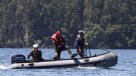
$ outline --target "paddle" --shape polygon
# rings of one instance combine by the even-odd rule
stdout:
[[[41,49],[45,46],[45,42],[41,47],[40,49]]]
[[[45,42],[41,47],[40,49],[45,48],[49,49],[50,48],[54,47],[54,45],[51,45],[47,46]]]

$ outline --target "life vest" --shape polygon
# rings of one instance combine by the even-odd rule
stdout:
[[[62,38],[61,36],[58,40],[57,38],[57,34],[53,34],[51,37],[55,42],[56,45],[59,46],[63,43],[64,43]]]
[[[32,56],[34,60],[40,60],[42,56],[42,54],[41,50],[37,49],[39,50],[36,50],[32,49]]]

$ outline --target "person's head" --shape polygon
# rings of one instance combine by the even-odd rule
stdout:
[[[34,44],[33,47],[34,50],[38,50],[38,46],[39,48],[38,44]]]
[[[77,32],[79,33],[79,35],[83,37],[85,32],[86,31],[81,30]]]
[[[60,31],[57,31],[56,34],[57,38],[60,38],[61,36],[61,35]]]

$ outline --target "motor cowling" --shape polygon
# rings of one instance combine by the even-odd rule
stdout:
[[[22,63],[26,62],[26,57],[24,55],[20,54],[16,55],[13,55],[11,58],[11,64],[16,63]]]

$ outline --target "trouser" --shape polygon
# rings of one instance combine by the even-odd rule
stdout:
[[[78,47],[77,50],[78,53],[81,58],[82,58],[86,57],[86,55],[83,48]]]
[[[71,57],[72,55],[72,53],[68,46],[62,46],[58,48],[56,45],[55,50],[55,55],[54,59],[56,60],[60,60],[61,52],[65,50],[67,50]]]

